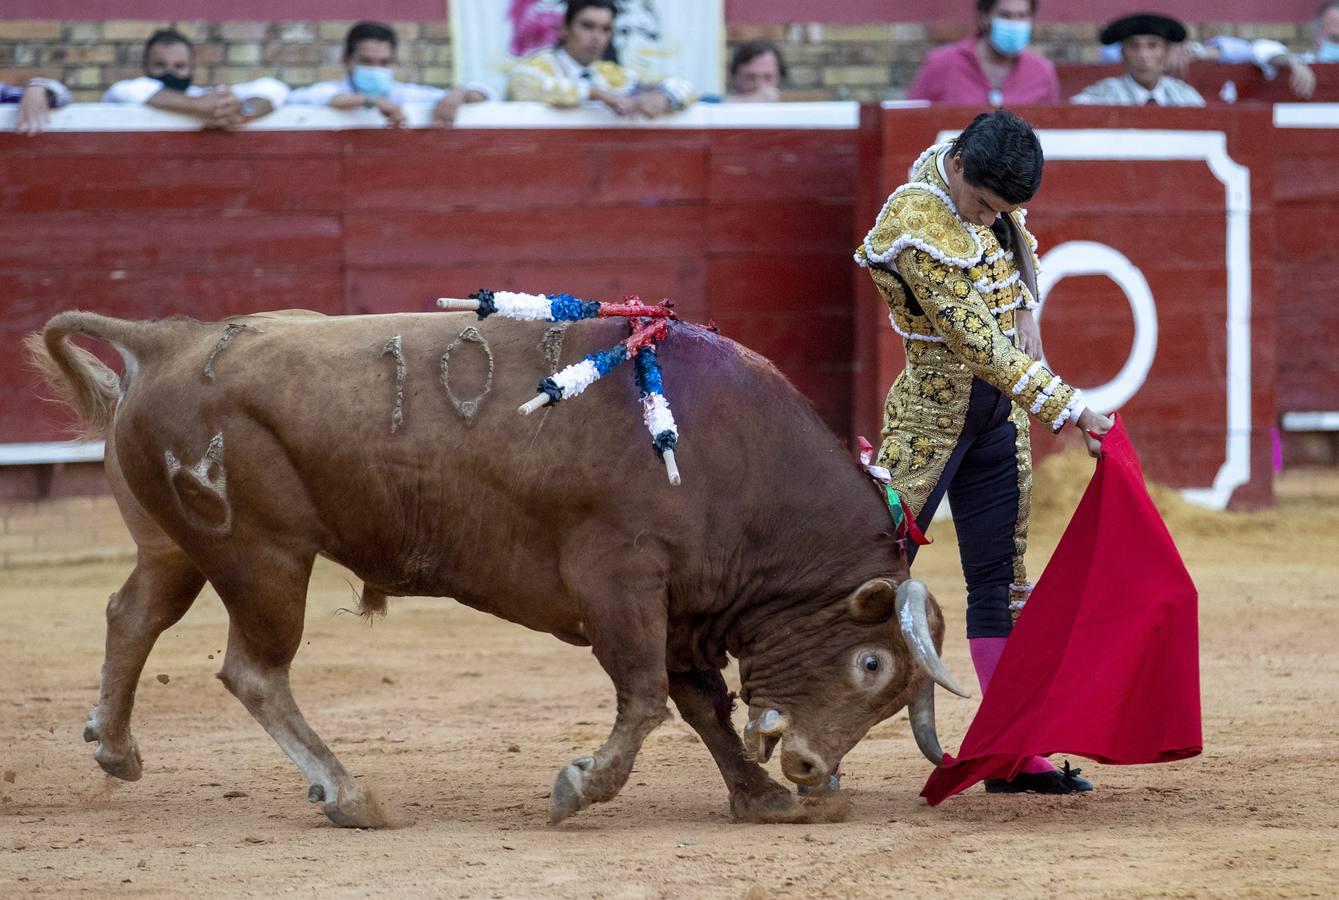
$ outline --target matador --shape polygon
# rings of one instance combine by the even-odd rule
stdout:
[[[1071,423],[1079,426],[1094,456],[1111,422],[1086,407],[1081,394],[1041,361],[1041,342],[1033,311],[1038,306],[1036,242],[1025,226],[1025,204],[1040,187],[1043,158],[1039,139],[1026,122],[1004,110],[978,116],[955,141],[930,147],[912,164],[908,182],[894,190],[854,257],[868,271],[889,307],[891,328],[903,338],[907,364],[888,392],[879,464],[890,470],[892,485],[925,531],[945,494],[949,497],[968,594],[967,637],[983,693],[1031,587],[1024,564],[1032,482],[1029,416],[1056,433]],[[1092,788],[1067,765],[1064,772],[1036,756],[1013,781],[987,781],[987,791],[1065,793]]]

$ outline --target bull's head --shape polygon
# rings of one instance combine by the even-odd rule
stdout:
[[[794,783],[822,786],[839,760],[871,727],[908,705],[917,747],[936,766],[944,757],[936,735],[933,691],[936,683],[961,696],[968,697],[944,667],[936,651],[943,634],[942,613],[922,582],[909,579],[896,588],[889,580],[875,579],[857,589],[841,608],[813,624],[815,631],[802,635],[809,628],[788,629],[776,639],[761,642],[754,653],[741,660],[742,699],[750,706],[744,741],[747,753],[765,763],[780,744],[782,772]],[[816,657],[804,648],[824,648]],[[795,644],[802,637],[804,647]]]

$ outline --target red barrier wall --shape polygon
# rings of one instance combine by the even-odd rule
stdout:
[[[1278,366],[1277,383],[1279,412],[1339,411],[1339,243],[1334,236],[1333,224],[1339,211],[1339,129],[1332,128],[1276,128],[1272,142],[1276,163],[1275,209],[1277,232],[1276,282],[1278,295]]]
[[[906,165],[940,129],[962,127],[970,110],[881,110],[863,109],[861,130],[508,130],[201,133],[52,133],[35,140],[0,132],[0,443],[66,438],[59,413],[39,402],[18,351],[21,338],[59,310],[81,306],[133,318],[181,314],[211,318],[263,308],[308,307],[336,313],[429,308],[434,297],[485,287],[569,291],[593,297],[672,295],[686,317],[717,320],[725,332],[771,357],[812,398],[836,432],[877,435],[882,395],[900,362],[877,299],[849,255],[889,190],[903,179]],[[1223,295],[1228,290],[1224,187],[1201,160],[1161,164],[1053,161],[1031,219],[1046,249],[1078,238],[1111,244],[1145,272],[1159,305],[1160,337],[1148,387],[1131,406],[1131,426],[1154,477],[1182,485],[1203,479],[1222,454],[1227,363]],[[1278,411],[1339,411],[1339,250],[1325,227],[1339,204],[1339,129],[1272,127],[1269,107],[1221,107],[1210,111],[1060,108],[1024,110],[1041,128],[1117,129],[1108,142],[1121,145],[1150,130],[1222,131],[1230,160],[1250,170],[1251,394],[1249,499],[1265,496],[1269,429]],[[1106,278],[1074,275],[1059,284],[1044,321],[1054,363],[1080,386],[1108,378],[1120,367],[1134,332],[1124,295]]]
[[[1270,110],[1266,108],[1208,111],[1114,108],[1080,109],[1037,108],[1019,111],[1043,131],[1048,157],[1043,192],[1030,204],[1028,223],[1041,244],[1044,292],[1048,251],[1068,242],[1081,256],[1118,258],[1114,268],[1131,265],[1149,285],[1157,332],[1151,364],[1132,397],[1119,404],[1151,478],[1180,487],[1208,489],[1245,472],[1233,500],[1239,504],[1267,503],[1271,495],[1270,430],[1274,423],[1274,224]],[[1109,276],[1078,274],[1059,280],[1043,306],[1043,331],[1049,360],[1066,380],[1085,388],[1112,382],[1134,353],[1135,321],[1125,290]],[[886,193],[906,180],[907,165],[944,130],[961,129],[975,111],[941,106],[933,109],[888,111],[864,122],[865,195],[861,197],[859,235],[868,230]],[[903,364],[902,340],[888,328],[886,306],[864,276],[857,284],[857,376],[854,423],[868,435],[878,432],[884,393]],[[1056,440],[1034,427],[1039,454],[1054,448]],[[1241,166],[1250,182],[1228,212],[1228,193],[1243,187]],[[1234,356],[1229,349],[1235,339],[1244,352]]]
[[[808,395],[838,434],[849,430],[853,213],[856,133],[851,130],[456,130],[249,133],[53,133],[36,140],[0,133],[5,172],[0,194],[0,381],[8,393],[0,413],[0,443],[65,438],[59,416],[37,399],[18,349],[22,337],[57,311],[78,307],[136,319],[181,314],[207,319],[268,308],[303,307],[336,314],[430,309],[436,296],[462,296],[481,287],[572,293],[599,299],[672,297],[685,318],[717,321],[724,333],[769,356]]]

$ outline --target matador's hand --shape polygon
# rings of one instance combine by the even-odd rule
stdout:
[[[1033,310],[1019,309],[1015,316],[1015,324],[1017,339],[1017,345],[1020,351],[1035,360],[1040,360],[1044,357],[1040,329]]]
[[[1082,433],[1089,455],[1094,458],[1100,457],[1101,453],[1102,438],[1108,433],[1113,424],[1110,418],[1095,412],[1090,408],[1085,408],[1080,417],[1077,424]]]

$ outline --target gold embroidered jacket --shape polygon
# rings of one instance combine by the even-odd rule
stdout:
[[[648,78],[634,69],[612,61],[600,60],[584,67],[559,47],[540,52],[517,63],[510,73],[507,99],[514,101],[535,101],[561,108],[577,107],[588,100],[591,88],[596,87],[617,95],[629,95],[648,90],[662,91],[669,99],[671,108],[678,110],[690,106],[697,97],[692,85],[680,78]]]
[[[890,388],[885,408],[884,432],[878,462],[890,470],[894,486],[918,515],[935,487],[963,429],[974,377],[987,382],[1012,398],[1020,501],[1015,537],[1015,584],[1010,585],[1014,603],[1020,605],[1028,589],[1023,563],[1030,506],[1031,466],[1028,415],[1035,416],[1054,432],[1078,418],[1084,407],[1079,392],[1015,346],[1015,311],[1035,307],[1038,303],[1021,279],[1012,247],[1002,247],[991,228],[962,221],[953,205],[941,161],[947,144],[928,149],[911,168],[910,181],[893,192],[854,257],[866,268],[889,306],[891,327],[904,338],[908,365]],[[1036,270],[1035,241],[1024,227],[1025,212],[1012,213],[1013,224],[1028,241]]]

